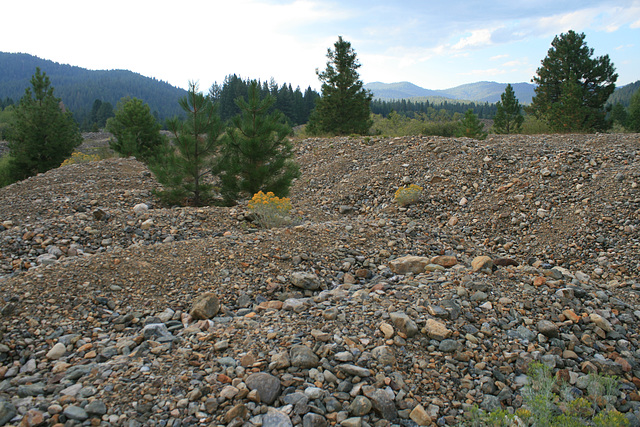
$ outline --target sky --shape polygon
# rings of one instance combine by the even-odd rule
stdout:
[[[315,70],[326,69],[327,53],[340,36],[351,44],[361,65],[358,71],[363,82],[410,82],[427,89],[444,89],[479,81],[494,81],[504,83],[530,82],[556,35],[572,30],[586,35],[586,42],[596,56],[609,55],[619,75],[617,87],[640,80],[640,0],[601,1],[585,0],[466,0],[336,0],[180,0],[112,0],[105,2],[86,0],[0,0],[2,23],[0,51],[26,53],[57,62],[92,69],[127,69],[186,89],[190,81],[198,82],[201,91],[206,91],[214,82],[222,83],[227,75],[236,74],[245,79],[275,80],[278,84],[289,83],[294,87],[321,89]]]

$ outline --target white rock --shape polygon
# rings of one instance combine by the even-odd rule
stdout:
[[[149,209],[148,205],[144,203],[139,203],[141,204],[138,204],[133,207],[133,211],[137,214],[141,214],[146,213]]]
[[[64,344],[60,343],[56,343],[49,351],[46,355],[47,358],[51,360],[56,360],[63,356],[66,351],[66,347]]]

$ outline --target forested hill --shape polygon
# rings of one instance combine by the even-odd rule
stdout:
[[[161,123],[167,118],[184,115],[178,101],[188,93],[184,90],[174,87],[165,82],[125,70],[107,70],[93,71],[74,66],[61,64],[26,54],[0,53],[0,111],[3,106],[18,102],[30,85],[30,80],[38,66],[50,79],[56,97],[61,98],[66,107],[71,111],[83,130],[90,130],[93,126],[103,127],[107,118],[113,115],[113,111],[120,99],[127,96],[140,99],[149,105],[152,112]],[[306,123],[317,99],[320,95],[309,87],[304,92],[299,88],[293,89],[290,84],[279,85],[273,80],[260,84],[262,98],[270,94],[276,98],[275,108],[283,113],[290,125],[294,126]],[[222,84],[199,89],[211,93],[219,104],[219,113],[225,121],[240,112],[234,100],[239,97],[247,97],[250,79],[244,79],[234,74],[226,77]]]
[[[612,105],[618,103],[622,104],[625,108],[630,106],[629,105],[632,97],[634,93],[640,89],[640,80],[621,87],[617,87],[613,94],[609,98],[607,103]]]
[[[149,104],[151,110],[160,120],[182,114],[177,100],[186,95],[186,91],[159,80],[151,78],[126,70],[90,70],[39,58],[30,54],[0,52],[0,99],[11,98],[17,103],[24,94],[37,67],[48,75],[54,88],[54,92],[73,113],[80,124],[90,112],[95,100],[111,103],[114,107],[121,98],[128,96],[138,98]]]

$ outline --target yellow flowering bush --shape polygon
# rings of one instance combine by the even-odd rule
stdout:
[[[253,198],[249,201],[248,206],[249,210],[256,216],[258,222],[262,227],[269,228],[281,226],[288,224],[291,220],[288,216],[292,206],[289,198],[280,198],[276,196],[271,192],[264,193],[260,191],[254,195]]]
[[[89,163],[90,162],[99,161],[100,157],[97,155],[90,155],[80,152],[73,152],[70,158],[64,160],[61,166],[65,166],[73,164]]]
[[[415,184],[411,184],[410,186],[406,187],[400,187],[395,193],[394,197],[399,206],[405,206],[417,202],[424,188]]]

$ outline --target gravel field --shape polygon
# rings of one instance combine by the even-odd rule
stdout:
[[[152,194],[158,184],[145,166],[134,159],[112,159],[60,168],[0,189],[0,425],[192,426],[403,426],[460,424],[474,404],[486,410],[520,408],[529,365],[537,360],[580,393],[585,392],[590,371],[619,377],[615,406],[635,426],[640,426],[640,279],[640,134],[580,135],[492,136],[485,141],[433,137],[308,139],[295,143],[302,174],[291,191],[295,225],[264,231],[250,221],[245,202],[233,207],[164,207]],[[411,183],[424,187],[419,202],[402,208],[393,201],[396,190]],[[101,141],[103,135],[87,136],[87,141]]]

